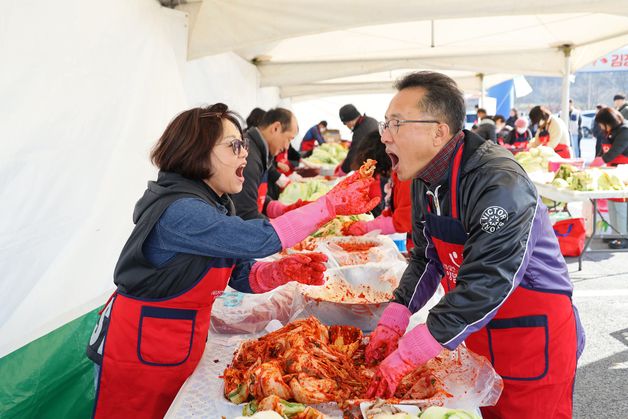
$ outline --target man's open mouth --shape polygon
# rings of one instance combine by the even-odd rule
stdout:
[[[392,163],[392,169],[395,171],[399,162],[399,158],[396,154],[389,151],[387,151],[387,153]]]

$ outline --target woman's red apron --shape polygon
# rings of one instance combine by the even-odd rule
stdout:
[[[625,155],[621,154],[611,161],[607,163],[608,165],[615,166],[622,164],[628,164],[628,156],[623,156]],[[611,143],[602,143],[602,151],[604,155],[606,153],[611,149],[612,145]]]
[[[488,324],[483,328],[468,336],[465,342],[468,348],[490,360],[497,373],[504,379],[504,389],[496,406],[482,408],[483,418],[531,418],[536,417],[571,418],[573,381],[576,369],[576,325],[570,295],[537,291],[518,286],[508,297]],[[451,217],[432,213],[432,208],[440,208],[432,202],[427,204],[429,209],[426,219],[427,227],[444,271],[444,275],[441,281],[446,293],[454,289],[459,269],[463,262],[464,245],[468,236],[460,220],[457,197],[463,145],[456,150],[450,177]],[[574,376],[566,378],[564,371],[574,371]]]
[[[571,152],[569,146],[568,146],[564,144],[558,144],[554,149],[555,152],[561,157],[566,159],[570,159],[572,157]]]
[[[622,164],[628,164],[628,157],[621,154],[614,159],[607,163],[610,166],[616,166]],[[601,146],[602,146],[602,150],[603,154],[607,153],[611,148],[612,144],[607,142],[603,142]],[[617,202],[626,202],[626,198],[609,198],[610,201]]]
[[[559,144],[553,149],[560,157],[568,159],[572,157],[569,146],[565,144]],[[541,130],[538,137],[541,145],[546,145],[550,142],[549,125],[551,124],[551,120],[547,122],[547,127]]]
[[[108,331],[105,340],[94,414],[94,418],[160,418],[164,416],[183,383],[192,373],[200,360],[204,350],[208,333],[211,309],[215,298],[223,292],[229,280],[233,266],[224,259],[216,259],[214,264],[194,287],[179,295],[161,300],[144,300],[116,292],[108,305],[112,304]]]

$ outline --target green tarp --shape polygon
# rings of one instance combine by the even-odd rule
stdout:
[[[0,359],[0,417],[4,419],[13,418],[87,418],[91,416],[95,394],[94,387],[94,365],[85,355],[85,348],[98,316],[97,309],[57,329]]]

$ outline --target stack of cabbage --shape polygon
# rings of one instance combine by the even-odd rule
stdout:
[[[332,187],[330,182],[313,179],[308,181],[290,183],[279,196],[279,201],[284,204],[288,205],[293,203],[300,199],[306,201],[313,201],[327,193]]]
[[[371,221],[374,217],[370,214],[362,214],[358,215],[353,215],[345,216],[341,215],[336,217],[327,223],[322,226],[322,227],[310,236],[314,237],[341,236],[343,236],[343,227],[352,223],[356,221]]]
[[[576,170],[573,166],[567,165],[561,165],[554,178],[551,184],[558,188],[562,188],[580,191],[594,191],[617,190],[624,190],[625,186],[619,177],[614,174],[607,171],[594,168],[587,169],[583,171]]]
[[[377,413],[370,416],[367,411],[366,419],[413,419],[417,418],[424,419],[480,419],[480,417],[474,413],[470,411],[459,409],[450,409],[443,407],[431,406],[417,416],[412,414],[400,412],[398,413]]]
[[[338,143],[325,143],[313,149],[312,155],[304,159],[303,160],[313,166],[331,165],[336,166],[344,160],[348,152],[348,150]]]
[[[516,160],[524,169],[528,173],[539,171],[548,171],[548,161],[553,159],[560,158],[560,156],[554,152],[552,148],[544,146],[540,146],[535,148],[531,148],[528,152],[520,152],[515,155]]]

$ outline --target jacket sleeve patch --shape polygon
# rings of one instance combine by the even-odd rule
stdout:
[[[482,230],[490,234],[495,232],[505,225],[508,220],[508,212],[503,208],[499,206],[490,206],[483,211],[480,218],[480,222]]]

